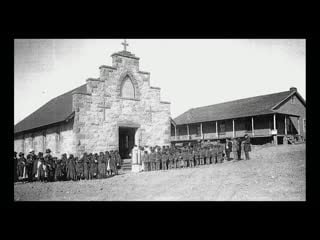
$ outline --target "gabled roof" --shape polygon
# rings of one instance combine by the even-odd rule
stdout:
[[[17,133],[37,128],[56,123],[64,121],[72,114],[72,93],[76,91],[77,92],[86,93],[86,84],[74,89],[55,98],[51,100],[47,103],[34,112],[18,123],[14,127],[14,133]]]
[[[193,108],[178,116],[174,120],[177,125],[203,122],[220,120],[260,115],[274,113],[273,109],[290,96],[296,93],[291,91],[286,91],[277,93],[259,96],[242,99],[221,103],[197,108]],[[298,96],[303,100],[300,95]]]

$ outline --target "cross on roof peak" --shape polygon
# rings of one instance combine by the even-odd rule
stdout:
[[[126,42],[126,39],[123,40],[125,41],[121,43],[124,47],[124,51],[127,51],[126,48],[129,44]]]

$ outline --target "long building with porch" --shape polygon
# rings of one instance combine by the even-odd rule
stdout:
[[[284,140],[293,136],[302,139],[306,139],[306,103],[295,87],[291,87],[289,91],[247,98],[201,107],[190,109],[177,117],[171,121],[171,143],[174,144],[180,143],[184,144],[201,140],[215,140],[219,139],[223,141],[227,138],[242,137],[247,134],[252,138],[252,144],[262,144],[267,143],[282,144]]]

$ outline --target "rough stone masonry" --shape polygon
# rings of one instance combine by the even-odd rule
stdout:
[[[133,127],[137,129],[134,138],[137,145],[166,145],[170,143],[170,102],[165,102],[160,100],[160,88],[150,86],[150,73],[139,70],[139,58],[127,51],[123,51],[112,54],[112,66],[100,66],[100,77],[96,79],[92,78],[87,79],[87,93],[73,92],[73,109],[74,113],[73,134],[73,152],[78,156],[85,152],[97,152],[115,149],[119,149],[119,127]],[[129,92],[129,96],[125,91]]]

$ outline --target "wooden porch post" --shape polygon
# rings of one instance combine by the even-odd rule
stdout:
[[[286,114],[284,119],[285,125],[285,135],[287,135],[287,118]]]
[[[234,119],[232,120],[233,124],[233,139],[235,136],[235,123]]]
[[[298,117],[298,134],[301,135],[300,132],[300,117]]]
[[[252,124],[252,136],[254,136],[254,118],[252,116],[251,120]]]
[[[187,123],[187,131],[188,139],[188,141],[190,136],[189,135],[189,125]]]
[[[203,134],[202,123],[200,123],[200,127],[201,135],[201,139],[203,139]]]
[[[218,121],[216,121],[216,136],[218,139]]]
[[[274,126],[273,127],[275,131],[276,129],[276,114],[274,114],[273,117],[273,124]],[[278,144],[277,134],[275,135],[273,135],[274,143],[275,145],[279,145]]]
[[[175,141],[177,138],[177,132],[176,125],[174,125],[175,131]]]

